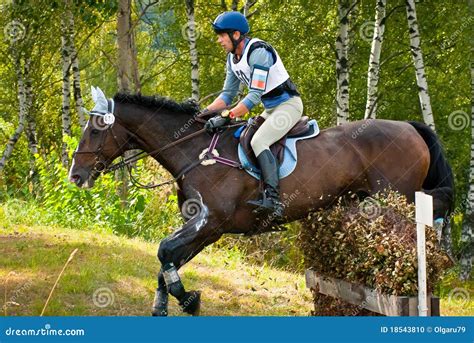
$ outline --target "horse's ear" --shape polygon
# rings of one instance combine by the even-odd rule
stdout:
[[[97,96],[96,105],[104,111],[107,112],[108,104],[107,98],[106,97],[103,91],[98,87],[95,88]]]
[[[94,86],[91,86],[91,91],[92,101],[93,99],[94,103],[97,103],[98,97],[98,93],[96,89],[95,90]]]
[[[103,91],[98,87],[96,87],[96,89],[98,97],[99,98],[107,99]]]

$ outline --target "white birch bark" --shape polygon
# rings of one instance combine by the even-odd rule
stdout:
[[[380,58],[385,27],[386,4],[386,0],[376,0],[376,11],[374,27],[374,31],[369,62],[367,84],[367,100],[364,118],[367,119],[375,119],[377,110],[378,85],[380,69]]]
[[[69,28],[71,37],[70,42],[71,64],[73,80],[73,93],[76,112],[78,116],[79,124],[83,130],[87,122],[84,111],[83,112],[84,102],[82,96],[80,76],[80,72],[79,63],[78,53],[75,44],[75,27],[74,18],[71,7],[69,5],[66,9],[67,14],[66,15],[69,21]]]
[[[24,72],[25,94],[25,100],[26,114],[25,112],[26,124],[25,129],[28,143],[28,147],[30,152],[30,178],[35,182],[36,169],[35,164],[36,158],[36,154],[38,154],[37,138],[36,125],[36,121],[32,109],[33,96],[32,87],[32,82],[30,74],[30,70],[31,60],[28,58],[25,63]]]
[[[435,125],[431,105],[428,88],[421,47],[421,42],[416,13],[415,0],[406,0],[406,7],[410,41],[410,47],[414,63],[420,103],[422,113],[425,124],[429,126],[431,129],[435,130]]]
[[[251,7],[256,4],[256,1],[254,1],[246,0],[244,4],[243,11],[244,16],[247,18],[251,15],[249,12]],[[243,83],[240,83],[239,88],[238,94],[237,95],[239,100],[243,95],[245,87]]]
[[[196,42],[198,35],[196,29],[194,10],[194,0],[185,0],[186,7],[186,11],[188,20],[186,34],[188,41],[190,50],[191,72],[192,95],[192,99],[198,101],[200,97],[199,82],[199,66],[198,53],[197,49]]]
[[[465,215],[463,222],[461,237],[461,241],[463,248],[463,252],[461,255],[460,262],[461,268],[460,279],[465,280],[469,278],[472,268],[474,257],[474,38],[471,34],[471,47],[470,62],[471,80],[471,149],[470,162],[469,185]],[[470,13],[474,13],[474,0],[469,0]]]
[[[19,118],[18,125],[15,131],[8,141],[4,151],[0,160],[0,172],[2,172],[5,166],[8,159],[11,155],[13,151],[15,145],[18,141],[25,127],[26,115],[28,110],[26,100],[26,94],[24,78],[23,76],[21,62],[17,46],[13,44],[12,47],[12,53],[16,72],[17,80],[19,108]]]
[[[63,137],[71,135],[71,118],[70,103],[71,83],[70,79],[71,73],[71,41],[70,20],[68,17],[70,12],[68,8],[70,5],[70,0],[64,0],[64,6],[65,10],[61,20],[61,27],[62,31],[61,40],[62,73],[62,111],[61,115],[62,119],[62,131]],[[62,144],[61,159],[63,166],[67,168],[69,163],[68,158],[67,145],[64,141]]]
[[[349,20],[348,16],[350,11],[349,4],[349,0],[338,0],[339,29],[336,41],[336,66],[337,88],[336,102],[337,122],[337,126],[348,122],[349,114],[349,65],[348,60],[349,38]]]

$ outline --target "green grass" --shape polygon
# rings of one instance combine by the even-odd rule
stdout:
[[[51,289],[65,263],[74,249],[78,251],[66,269],[54,292],[45,314],[58,316],[77,315],[123,316],[128,315],[149,316],[156,286],[156,274],[160,267],[156,257],[158,243],[146,241],[141,238],[127,238],[114,235],[112,230],[97,226],[80,229],[70,229],[53,225],[40,225],[34,224],[42,221],[35,207],[27,202],[13,201],[6,206],[0,206],[0,315],[16,315],[40,315]],[[207,248],[180,271],[185,287],[189,290],[202,290],[202,315],[214,316],[227,315],[247,316],[272,315],[306,316],[313,308],[311,293],[306,289],[302,269],[299,264],[291,268],[274,263],[259,252],[269,250],[269,246],[273,247],[282,245],[281,236],[257,236],[257,244],[243,243],[241,238],[225,238],[224,242]],[[438,284],[437,293],[441,298],[441,314],[447,316],[474,316],[474,291],[473,282],[459,282],[454,269]],[[183,315],[175,299],[170,297],[170,315]],[[110,298],[114,300],[106,306],[100,306]],[[281,252],[286,256],[291,250],[286,249]],[[255,256],[249,258],[243,251]]]
[[[0,228],[0,302],[3,316],[6,304],[6,315],[39,315],[58,275],[74,249],[79,249],[61,277],[44,315],[64,316],[69,315],[99,315],[103,316],[150,315],[159,264],[156,258],[157,244],[141,240],[118,237],[106,232],[101,233],[53,227],[9,224]],[[180,273],[187,289],[198,289],[202,291],[202,304],[201,315],[215,316],[220,315],[308,315],[312,307],[311,294],[305,287],[303,275],[263,266],[250,265],[237,250],[220,250],[208,248],[182,269]],[[104,302],[113,297],[113,303],[101,308],[100,298],[94,302],[94,293],[105,288]],[[183,315],[175,299],[170,299],[170,315]]]

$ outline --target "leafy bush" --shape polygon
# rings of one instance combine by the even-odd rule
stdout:
[[[38,175],[38,181],[37,196],[26,197],[22,200],[16,198],[4,199],[0,219],[7,224],[25,224],[56,225],[75,228],[104,229],[120,235],[125,235],[131,237],[140,236],[148,240],[160,240],[171,232],[170,227],[178,227],[181,222],[176,198],[171,187],[154,191],[141,189],[129,184],[127,196],[125,202],[120,196],[119,192],[123,183],[122,175],[106,174],[100,176],[92,189],[81,189],[68,181],[68,171],[62,164],[57,153],[52,152],[36,155],[36,168]],[[161,176],[160,171],[146,166],[144,161],[139,161],[134,172],[142,179],[154,181]]]

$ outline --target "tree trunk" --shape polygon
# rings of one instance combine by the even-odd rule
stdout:
[[[78,118],[79,124],[83,130],[87,122],[83,109],[84,105],[81,88],[80,77],[80,73],[78,53],[76,49],[75,42],[75,27],[74,18],[71,7],[71,3],[66,8],[67,15],[66,16],[69,21],[69,27],[71,36],[70,41],[70,48],[72,68],[73,82],[73,92],[76,111]]]
[[[118,81],[119,91],[125,93],[131,93],[135,92],[140,93],[141,89],[141,84],[139,78],[137,55],[134,38],[134,31],[131,20],[131,0],[119,0],[119,4],[117,20],[117,32],[118,66]],[[114,176],[122,181],[122,186],[118,191],[122,201],[122,206],[126,207],[127,203],[129,178],[125,170],[122,174],[119,169]],[[125,158],[135,153],[132,150],[124,154]]]
[[[251,2],[250,0],[246,0],[244,4],[243,11],[243,13],[246,18],[248,18],[250,9],[256,2],[257,1]],[[239,101],[242,97],[245,89],[245,85],[242,83],[240,83],[239,87],[238,96]]]
[[[139,93],[141,90],[141,86],[139,78],[137,56],[134,40],[134,31],[131,22],[131,0],[119,0],[119,7],[117,21],[118,66],[118,82],[120,91],[126,93],[130,93],[133,91]]]
[[[467,204],[462,228],[461,241],[463,248],[460,260],[461,269],[460,278],[463,280],[467,280],[470,276],[472,268],[474,256],[474,38],[471,34],[471,49],[470,60],[471,82],[471,154],[470,161],[469,186],[467,198]],[[470,13],[472,14],[474,10],[474,0],[469,0]]]
[[[36,168],[36,156],[38,153],[37,139],[36,124],[36,120],[32,108],[33,99],[32,84],[30,73],[30,68],[31,60],[27,59],[25,63],[24,72],[25,94],[25,101],[27,109],[25,114],[26,122],[26,127],[25,127],[28,146],[30,153],[30,172],[29,177],[31,182],[33,186],[32,189],[34,194],[36,194],[36,190],[38,183]]]
[[[18,89],[19,113],[19,118],[18,125],[13,135],[9,139],[5,149],[0,160],[0,173],[4,168],[8,159],[11,155],[13,151],[15,145],[18,141],[25,127],[25,123],[27,111],[29,110],[26,99],[26,92],[24,78],[22,70],[20,55],[18,51],[18,47],[12,44],[12,53],[16,72]]]
[[[410,47],[414,62],[417,85],[418,86],[420,103],[424,121],[431,129],[435,130],[435,125],[428,90],[428,86],[425,71],[421,46],[420,32],[419,31],[416,14],[415,0],[406,0],[406,7],[409,31],[410,39]]]
[[[69,16],[73,14],[69,11],[70,4],[70,0],[64,0],[64,14],[61,20],[62,35],[61,38],[62,74],[63,79],[62,96],[62,132],[63,136],[70,136],[72,132],[71,129],[70,96],[71,84],[70,80],[71,62],[71,42],[72,38],[71,35],[70,20]],[[63,141],[62,145],[61,158],[62,163],[67,169],[69,163],[68,159],[67,144]]]
[[[194,0],[186,0],[186,10],[188,21],[187,27],[186,34],[189,44],[190,51],[191,71],[192,95],[192,99],[198,101],[200,97],[199,84],[199,66],[198,53],[196,45],[196,42],[198,35],[196,31],[194,11]]]
[[[78,120],[80,125],[83,130],[87,122],[83,108],[84,106],[84,102],[82,96],[80,76],[79,60],[78,59],[77,52],[74,45],[73,47],[72,54],[72,61],[73,83],[73,92],[75,103],[76,111],[78,115]]]
[[[364,117],[365,119],[376,118],[379,74],[380,70],[380,58],[385,27],[386,4],[386,0],[376,0],[376,13],[374,27],[374,31],[369,62],[367,85],[367,100],[365,113]]]
[[[337,126],[348,122],[349,112],[349,65],[348,60],[349,38],[349,21],[348,16],[350,11],[349,0],[339,0],[338,5],[339,29],[338,35],[336,41],[336,66],[337,88],[336,102],[337,108]]]

